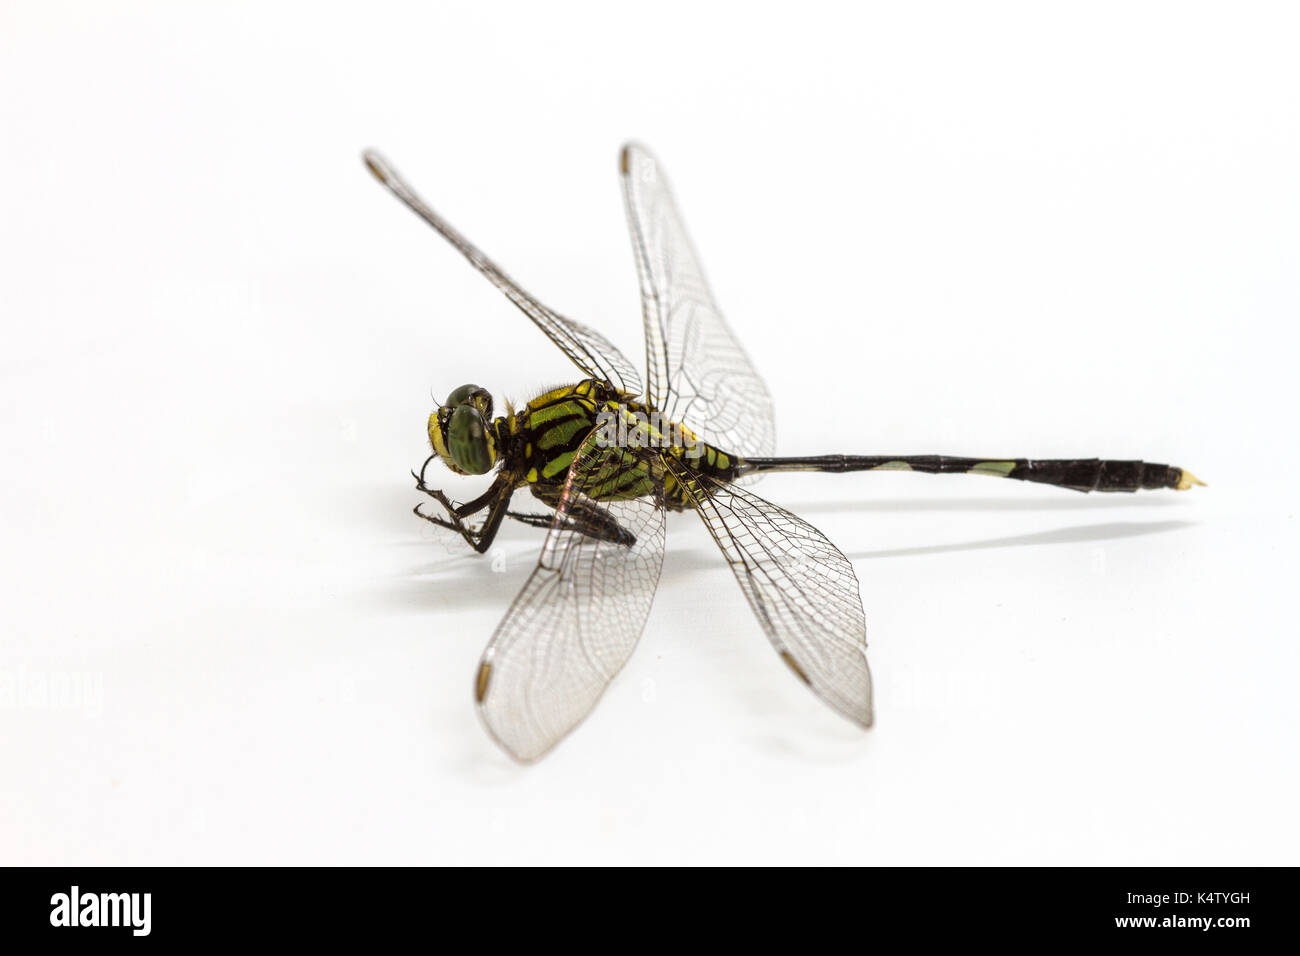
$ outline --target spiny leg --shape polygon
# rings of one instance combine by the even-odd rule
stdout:
[[[570,502],[566,510],[568,521],[566,527],[596,539],[623,544],[630,547],[636,543],[636,536],[621,526],[611,513],[597,504],[584,498],[576,498]],[[560,489],[550,486],[535,484],[531,488],[533,495],[553,510],[559,507],[562,494]],[[510,512],[509,516],[532,526],[550,528],[553,522],[553,515],[539,516]]]
[[[440,502],[452,518],[464,518],[476,513],[496,501],[504,492],[513,490],[511,481],[506,475],[499,475],[490,487],[479,497],[461,505],[456,505],[442,490],[429,488],[424,481],[425,467],[437,456],[431,456],[418,474],[412,470],[412,475],[416,480],[416,489]]]
[[[554,519],[554,515],[549,515],[508,511],[505,516],[535,528],[549,529],[553,523]]]
[[[486,552],[496,537],[513,493],[513,483],[502,474],[484,494],[469,502],[457,506],[442,490],[428,488],[424,481],[422,468],[420,473],[412,473],[417,481],[417,489],[433,498],[443,506],[448,517],[443,518],[423,513],[418,503],[412,511],[416,516],[433,524],[456,532],[479,553]],[[463,519],[477,513],[485,508],[489,508],[487,518],[477,530],[465,523]]]
[[[571,530],[575,530],[595,539],[617,543],[630,547],[636,543],[636,536],[625,529],[609,514],[602,509],[586,502],[579,502],[570,506],[565,527]],[[514,512],[507,512],[506,516],[525,524],[535,527],[549,529],[554,524],[554,515],[544,515]]]
[[[448,511],[450,520],[423,513],[418,503],[412,511],[415,515],[433,524],[457,532],[477,553],[484,553],[489,549],[499,531],[510,496],[507,492],[497,502],[492,505],[482,526],[476,529],[467,524],[452,510]]]

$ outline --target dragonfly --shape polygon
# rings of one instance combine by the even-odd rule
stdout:
[[[417,516],[454,533],[480,554],[488,550],[506,518],[546,529],[538,561],[488,643],[474,678],[473,695],[488,733],[511,756],[524,764],[542,757],[584,720],[629,658],[644,629],[664,561],[666,514],[691,510],[701,517],[779,658],[793,675],[831,708],[864,729],[873,724],[872,676],[868,665],[865,616],[853,564],[823,533],[793,513],[753,493],[749,478],[767,473],[886,471],[971,474],[1023,480],[1086,492],[1133,492],[1143,489],[1187,489],[1202,482],[1184,468],[1135,460],[987,458],[922,455],[776,457],[771,393],[714,301],[670,187],[655,157],[635,142],[620,151],[619,172],[640,288],[645,340],[644,380],[640,369],[602,334],[543,305],[423,201],[380,154],[367,150],[363,161],[376,178],[465,257],[552,341],[582,373],[580,381],[545,392],[495,418],[491,393],[472,383],[455,389],[427,420],[432,453],[415,476],[418,490],[433,500],[414,507]],[[488,489],[463,504],[428,484],[427,469],[437,460],[459,475],[494,475]],[[511,496],[526,489],[547,508],[546,514],[510,510]]]

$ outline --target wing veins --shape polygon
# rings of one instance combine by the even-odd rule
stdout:
[[[641,392],[639,378],[632,363],[604,336],[587,326],[554,312],[526,291],[491,259],[430,207],[379,154],[372,151],[364,155],[366,165],[380,182],[451,244],[519,309],[525,313],[578,368],[588,375],[605,380],[618,389],[634,394]]]
[[[485,650],[483,662],[493,666],[491,681],[480,703],[480,711],[494,739],[516,759],[530,761],[539,758],[581,722],[625,663],[641,634],[656,587],[664,550],[664,512],[661,481],[647,494],[636,498],[598,500],[585,493],[605,488],[626,469],[650,464],[650,453],[629,456],[624,449],[603,447],[599,431],[592,431],[576,453],[537,564]],[[631,545],[589,535],[573,527],[568,513],[579,506],[601,508],[635,538]]]
[[[684,488],[728,561],[767,636],[777,650],[791,656],[787,661],[812,690],[835,710],[867,727],[871,723],[870,674],[865,655],[865,633],[857,580],[851,564],[817,529],[785,510],[749,492],[721,482],[667,456],[663,460]],[[791,550],[773,548],[777,541],[787,541]]]

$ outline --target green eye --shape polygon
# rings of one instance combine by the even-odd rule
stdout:
[[[485,419],[490,419],[492,415],[493,404],[491,396],[484,388],[471,384],[466,384],[454,390],[446,399],[445,406],[454,408],[459,406],[468,405],[472,406],[480,411]]]
[[[453,410],[446,432],[448,448],[453,460],[459,468],[468,474],[484,474],[493,466],[495,455],[484,415],[473,405],[461,404]]]

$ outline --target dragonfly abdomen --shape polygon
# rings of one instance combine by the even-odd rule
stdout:
[[[1145,489],[1167,489],[1184,490],[1202,482],[1189,472],[1177,466],[1134,460],[1082,459],[987,459],[933,455],[909,456],[862,456],[829,455],[800,458],[776,458],[748,459],[742,465],[739,474],[784,471],[846,472],[871,470],[894,471],[915,471],[934,474],[964,473],[1004,477],[1064,487],[1083,492],[1133,492]]]

